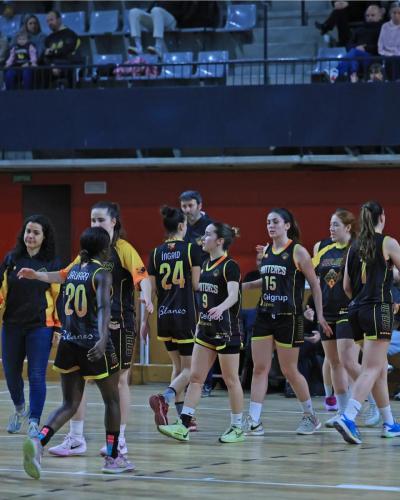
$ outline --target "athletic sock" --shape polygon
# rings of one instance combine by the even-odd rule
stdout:
[[[184,402],[175,402],[175,405],[178,416],[180,416],[182,412],[183,408]]]
[[[350,398],[350,393],[351,392],[347,391],[341,394],[336,394],[337,401],[339,410],[339,412],[343,413],[345,410],[348,402]]]
[[[54,434],[54,430],[50,427],[46,425],[43,427],[38,435],[38,439],[39,439],[42,446],[44,447],[50,440]]]
[[[368,401],[371,405],[375,405],[376,407],[376,402],[372,394],[373,393],[369,393],[367,397]]]
[[[120,433],[119,431],[114,432],[108,431],[106,431],[106,448],[107,456],[109,456],[115,459],[118,455],[118,441]]]
[[[304,413],[307,414],[313,415],[314,413],[312,401],[313,400],[309,399],[308,400],[301,402],[300,403]]]
[[[383,421],[384,424],[393,425],[394,423],[394,419],[392,413],[391,407],[389,404],[388,406],[383,408],[379,408]]]
[[[357,415],[361,409],[362,405],[359,401],[356,400],[351,398],[349,400],[344,413],[344,416],[348,419],[354,422],[357,416]]]
[[[162,394],[164,398],[168,405],[175,399],[176,393],[175,389],[171,387],[168,387]]]
[[[121,424],[120,427],[119,439],[122,440],[126,439],[125,438],[125,434],[126,424]]]
[[[233,426],[241,428],[242,426],[242,421],[243,413],[236,414],[232,413],[231,414],[231,426]]]
[[[325,396],[326,397],[331,397],[333,393],[333,389],[332,385],[324,384]]]
[[[262,403],[261,403],[250,401],[249,408],[249,414],[253,422],[257,423],[260,421],[262,409]]]
[[[77,438],[83,438],[83,433],[84,421],[82,420],[70,420],[70,433],[72,437]]]

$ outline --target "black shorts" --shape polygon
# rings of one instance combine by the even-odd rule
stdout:
[[[66,374],[79,371],[80,374],[85,380],[92,379],[96,380],[105,378],[119,371],[119,361],[114,351],[106,352],[102,358],[94,362],[89,361],[87,357],[88,349],[71,342],[61,339],[58,348],[54,362],[53,369],[62,374]]]
[[[192,356],[192,353],[194,345],[194,338],[192,341],[188,342],[175,342],[171,340],[168,340],[164,341],[166,349],[170,352],[174,351],[178,351],[180,356]]]
[[[363,337],[359,338],[355,338],[353,332],[352,328],[349,321],[348,314],[347,313],[340,316],[340,318],[334,321],[328,320],[327,321],[332,330],[333,334],[331,337],[326,336],[321,327],[319,325],[319,329],[322,341],[338,340],[343,339],[348,339],[353,340],[356,342],[362,341]]]
[[[279,314],[275,315],[270,313],[259,312],[258,311],[253,329],[252,338],[252,342],[272,337],[277,345],[281,347],[290,348],[299,347],[304,341],[304,320],[303,315],[285,314]]]
[[[119,328],[117,329],[110,329],[110,337],[114,346],[115,352],[119,361],[121,370],[130,369],[134,350],[135,338],[135,332],[133,331]]]
[[[392,304],[388,303],[381,303],[377,304],[366,305],[355,308],[349,309],[349,321],[355,337],[362,337],[369,340],[391,340],[393,325],[393,313]]]
[[[198,327],[195,339],[195,343],[196,343],[217,352],[219,354],[238,354],[241,349],[241,338],[239,332],[231,337],[221,338],[217,338],[212,335],[208,335],[206,329]]]

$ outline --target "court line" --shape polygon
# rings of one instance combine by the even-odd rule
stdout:
[[[142,476],[138,476],[126,474],[117,475],[119,480],[127,480],[164,481],[187,482],[204,483],[227,484],[237,484],[245,486],[267,486],[283,488],[325,489],[340,489],[378,491],[400,492],[400,487],[392,486],[356,484],[347,484],[327,485],[307,483],[292,483],[278,482],[219,479],[212,477],[205,477],[201,478],[195,477],[178,477]],[[83,471],[76,471],[78,472],[68,471],[42,470],[42,474],[49,474],[69,476],[90,477],[106,477],[101,473],[91,473]],[[0,468],[0,472],[5,472],[24,473],[23,469]]]

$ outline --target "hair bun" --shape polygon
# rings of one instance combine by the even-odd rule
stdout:
[[[241,228],[237,227],[232,226],[231,228],[233,237],[240,237],[240,229]]]
[[[173,216],[175,213],[176,209],[168,206],[167,205],[163,205],[160,210],[161,215],[165,218],[169,218]]]

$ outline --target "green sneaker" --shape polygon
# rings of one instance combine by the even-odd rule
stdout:
[[[175,424],[165,425],[159,425],[158,428],[159,432],[167,436],[180,441],[189,441],[189,429],[185,427],[179,418]]]
[[[43,448],[38,438],[37,437],[33,438],[28,437],[23,444],[23,465],[26,473],[31,477],[35,479],[39,479],[41,472],[41,459],[43,451]]]
[[[238,427],[234,426],[232,426],[227,430],[220,436],[219,441],[222,443],[232,443],[243,442],[245,439],[245,435],[242,429]]]

